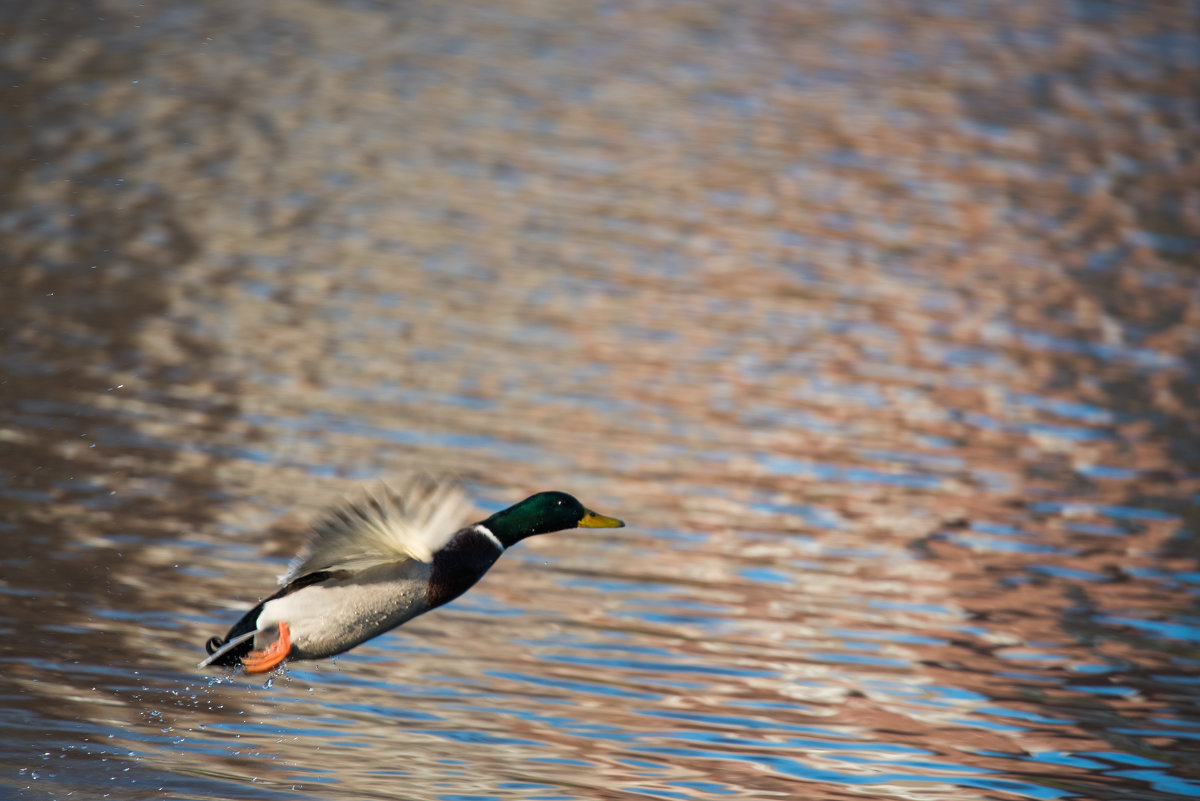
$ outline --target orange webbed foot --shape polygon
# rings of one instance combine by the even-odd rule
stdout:
[[[278,632],[278,638],[264,649],[252,651],[242,658],[242,665],[247,673],[263,673],[269,671],[283,662],[289,654],[292,646],[288,624],[282,621],[277,624]]]

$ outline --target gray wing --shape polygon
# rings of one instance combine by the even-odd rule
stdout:
[[[321,571],[340,570],[360,571],[376,565],[411,560],[431,562],[434,554],[470,519],[473,508],[455,483],[424,478],[414,478],[406,481],[398,492],[385,484],[377,491],[358,501],[348,501],[330,511],[326,517],[314,525],[314,534],[305,553],[293,560],[288,573],[279,580],[283,585],[305,575]]]

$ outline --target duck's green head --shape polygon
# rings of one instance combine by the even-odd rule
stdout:
[[[551,491],[539,493],[495,514],[480,523],[488,529],[507,547],[529,536],[579,527],[594,528],[612,528],[625,526],[621,520],[601,515],[586,508],[575,498],[567,493]]]

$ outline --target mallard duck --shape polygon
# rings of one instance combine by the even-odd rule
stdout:
[[[213,637],[205,644],[209,655],[198,667],[242,665],[248,674],[266,672],[287,660],[324,658],[339,654],[456,598],[477,582],[509,547],[530,536],[578,527],[603,528],[623,527],[623,521],[592,512],[571,495],[559,491],[540,492],[481,521],[454,530],[469,514],[470,505],[453,485],[426,481],[411,483],[402,495],[386,488],[380,494],[337,507],[315,526],[307,554],[294,560],[280,590],[247,612],[223,638]]]

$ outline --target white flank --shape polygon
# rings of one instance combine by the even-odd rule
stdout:
[[[383,484],[379,492],[356,502],[346,502],[330,511],[324,519],[314,525],[314,535],[305,554],[294,560],[281,582],[285,584],[305,575],[326,570],[361,570],[377,565],[412,560],[430,563],[434,555],[470,518],[473,508],[455,484],[421,477],[407,480],[398,492]]]

